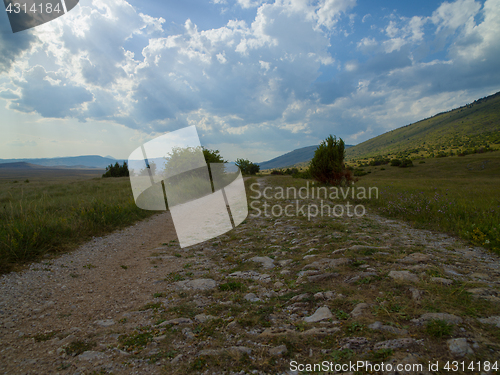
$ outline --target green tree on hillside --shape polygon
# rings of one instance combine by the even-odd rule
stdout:
[[[331,135],[319,145],[310,164],[309,170],[311,177],[322,183],[334,185],[339,185],[353,180],[351,171],[345,168],[344,160],[345,156],[345,145],[343,140]]]
[[[260,166],[254,163],[253,163],[246,159],[237,159],[235,163],[239,168],[241,170],[242,174],[253,175],[254,175],[260,171]]]

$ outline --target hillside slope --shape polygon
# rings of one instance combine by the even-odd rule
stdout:
[[[464,150],[485,147],[500,148],[500,92],[495,94],[475,101],[462,107],[438,114],[432,117],[391,131],[366,141],[346,150],[346,159],[356,159],[383,156],[413,157],[420,156],[435,156],[442,152],[449,154],[451,152],[456,153]]]
[[[270,169],[283,168],[287,167],[296,166],[302,163],[307,163],[314,157],[314,153],[318,146],[317,145],[313,145],[294,150],[285,154],[265,162],[258,163],[262,170]],[[352,145],[345,145],[346,149],[352,147]]]

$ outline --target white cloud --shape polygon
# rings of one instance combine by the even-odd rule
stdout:
[[[265,159],[271,142],[279,142],[282,149],[299,143],[303,146],[315,143],[330,133],[340,135],[352,142],[360,141],[384,131],[463,103],[478,93],[500,87],[500,74],[496,65],[500,57],[500,9],[497,1],[486,0],[483,8],[472,0],[463,0],[441,4],[431,16],[400,17],[393,14],[377,21],[367,13],[361,21],[351,12],[356,1],[344,0],[293,0],[257,1],[241,0],[239,5],[255,16],[245,20],[232,19],[219,27],[204,30],[188,18],[165,32],[165,20],[138,12],[123,0],[109,0],[105,3],[99,2],[82,4],[66,16],[38,28],[12,56],[0,56],[0,65],[9,66],[0,77],[0,97],[18,112],[37,113],[47,118],[77,119],[89,123],[119,123],[148,136],[192,124],[198,125],[203,145],[224,145],[230,153],[236,152],[235,145],[257,161]],[[355,40],[344,37],[350,27],[368,20],[378,28]],[[352,42],[353,49],[342,55],[342,44],[346,41]],[[436,57],[428,52],[445,52]],[[224,4],[222,0],[211,0],[215,4]]]

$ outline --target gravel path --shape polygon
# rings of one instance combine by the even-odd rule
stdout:
[[[387,219],[370,213],[361,218],[324,218],[284,217],[278,218],[250,217],[236,229],[211,241],[184,249],[179,248],[170,216],[167,212],[101,238],[96,238],[70,254],[32,265],[26,271],[4,275],[0,280],[0,373],[7,374],[261,374],[298,374],[290,369],[291,359],[301,363],[349,360],[383,360],[388,363],[427,363],[431,360],[500,361],[500,264],[499,257],[479,247],[471,247],[459,239],[441,233],[415,229],[400,221]],[[434,321],[443,321],[447,330],[442,336],[430,333],[425,326]],[[425,370],[420,372],[397,372],[401,374],[431,374]],[[462,373],[493,374],[489,370]],[[289,201],[275,201],[269,203],[287,205]]]

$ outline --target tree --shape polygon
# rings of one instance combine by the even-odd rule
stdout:
[[[343,140],[331,135],[319,145],[310,164],[309,170],[311,177],[322,183],[334,185],[339,185],[353,180],[351,171],[345,168],[344,160],[345,156],[345,145]]]
[[[129,176],[129,172],[127,162],[124,162],[122,166],[117,162],[113,165],[113,163],[106,167],[106,172],[101,176],[104,177],[127,177]]]
[[[207,149],[202,146],[203,153],[205,160],[207,164],[212,163],[227,163],[220,154],[219,150],[213,150]]]
[[[253,175],[254,175],[260,171],[260,166],[254,163],[253,163],[246,159],[237,159],[235,163],[236,166],[241,170],[242,174]]]

